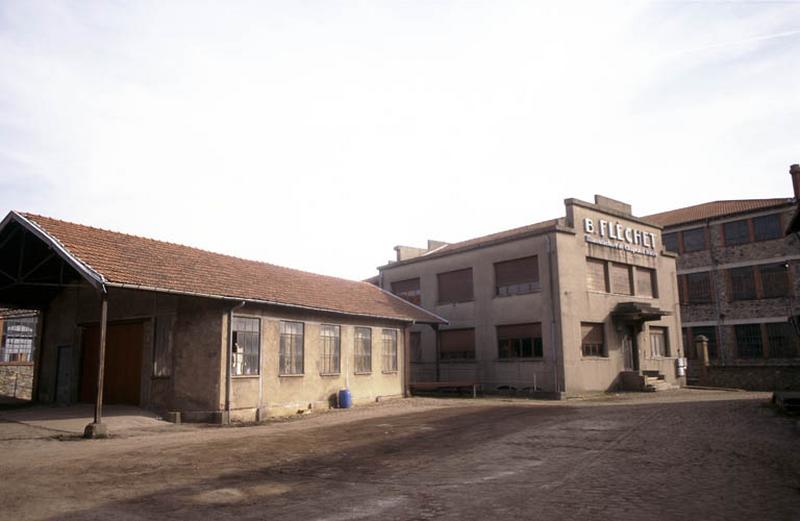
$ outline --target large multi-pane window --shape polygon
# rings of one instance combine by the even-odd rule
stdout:
[[[470,360],[475,358],[475,333],[473,328],[467,329],[458,329],[444,330],[440,331],[439,346],[439,356],[441,360]]]
[[[678,232],[663,234],[662,236],[662,240],[665,250],[677,253],[679,252],[678,237]]]
[[[372,346],[371,329],[363,327],[356,327],[354,334],[354,371],[357,373],[370,373],[372,370]]]
[[[37,327],[37,319],[34,315],[33,317],[11,318],[6,319],[3,323],[2,338],[0,344],[0,362],[29,362],[33,360],[33,350],[36,327]]]
[[[726,223],[723,224],[723,232],[726,246],[743,244],[749,242],[749,231],[748,220],[745,219]]]
[[[583,322],[581,325],[581,352],[584,357],[603,357],[607,356],[607,352],[605,344],[604,333],[604,328],[602,323],[593,323]]]
[[[153,377],[170,377],[172,372],[173,332],[175,319],[175,315],[165,315],[156,317],[154,332],[153,359]]]
[[[683,293],[684,297],[682,300],[683,303],[694,304],[704,304],[712,302],[713,295],[711,281],[711,272],[700,272],[696,273],[687,274],[681,277],[684,280],[679,280],[679,284],[685,284],[686,288]]]
[[[391,329],[382,329],[382,368],[383,372],[394,372],[398,370],[398,345],[397,330]]]
[[[495,274],[495,294],[498,296],[504,296],[530,293],[540,288],[538,260],[538,256],[533,256],[496,263],[494,264]]]
[[[525,324],[497,326],[498,348],[498,357],[502,359],[525,358],[543,358],[543,347],[541,327],[540,323]]]
[[[437,274],[438,290],[438,304],[465,302],[473,300],[473,288],[472,269],[469,268],[445,273]]]
[[[729,275],[731,295],[731,300],[747,300],[757,298],[754,273],[753,267],[749,267],[737,268],[729,270]]]
[[[704,250],[706,249],[706,239],[705,228],[696,228],[694,229],[682,231],[684,249],[682,250],[687,253]]]
[[[761,332],[761,328],[759,324],[745,324],[734,326],[737,348],[737,356],[740,358],[758,358],[763,356],[763,341]]]
[[[391,283],[392,293],[416,305],[420,305],[421,299],[420,278],[414,278]]]
[[[783,231],[781,225],[781,221],[780,214],[772,214],[767,216],[757,217],[752,219],[753,224],[754,240],[759,241],[777,239],[783,237]]]
[[[340,371],[340,326],[336,325],[328,325],[324,324],[320,326],[321,352],[321,363],[320,372],[324,374],[338,374]]]
[[[649,326],[649,333],[651,356],[653,358],[661,358],[669,356],[669,348],[668,331],[666,327]]]
[[[232,374],[238,376],[259,374],[260,368],[260,320],[257,318],[234,316],[232,326],[232,337],[233,342],[232,351]]]
[[[586,279],[587,289],[591,291],[627,295],[633,295],[651,298],[658,298],[658,292],[656,271],[652,269],[586,257]]]
[[[761,281],[762,298],[772,298],[788,296],[790,294],[789,281],[789,277],[787,267],[782,263],[776,264],[762,265],[758,267],[759,276]]]
[[[298,322],[280,321],[280,328],[279,370],[280,375],[304,374],[304,323]]]
[[[768,339],[768,356],[771,358],[794,358],[798,356],[798,336],[792,325],[788,322],[779,322],[775,323],[770,323],[766,324],[767,335]]]

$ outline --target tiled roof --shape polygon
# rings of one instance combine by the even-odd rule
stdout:
[[[220,254],[185,246],[76,224],[41,216],[26,213],[21,215],[63,246],[68,253],[105,279],[109,285],[125,285],[176,293],[184,293],[272,303],[354,315],[378,317],[421,322],[444,322],[440,318],[366,282],[351,281]]]
[[[504,242],[531,235],[556,227],[560,221],[558,218],[520,227],[491,234],[446,245],[432,250],[418,257],[415,257],[388,265],[385,267],[416,262],[476,248]]]
[[[794,200],[786,198],[775,198],[771,199],[727,200],[710,202],[651,215],[641,218],[663,226],[673,226],[708,219],[716,218],[791,204]]]

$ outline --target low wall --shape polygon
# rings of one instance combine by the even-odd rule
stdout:
[[[0,400],[7,399],[30,400],[32,396],[33,374],[33,364],[29,363],[0,363]]]
[[[800,390],[800,366],[769,367],[759,366],[709,366],[705,376],[698,374],[694,384],[702,386],[736,388],[757,391]]]

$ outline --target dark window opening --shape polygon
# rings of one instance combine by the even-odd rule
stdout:
[[[543,358],[543,346],[541,328],[541,324],[537,323],[528,324],[497,326],[498,346],[498,358],[503,359],[526,358]]]

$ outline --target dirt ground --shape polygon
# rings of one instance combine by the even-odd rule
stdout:
[[[364,519],[399,520],[447,519],[646,520],[797,520],[800,509],[800,435],[794,419],[778,415],[767,404],[767,394],[685,390],[661,393],[590,397],[562,402],[415,398],[248,427],[165,426],[128,431],[111,439],[90,441],[57,434],[43,436],[41,429],[13,422],[0,422],[0,519],[17,520],[271,519],[337,521]]]

